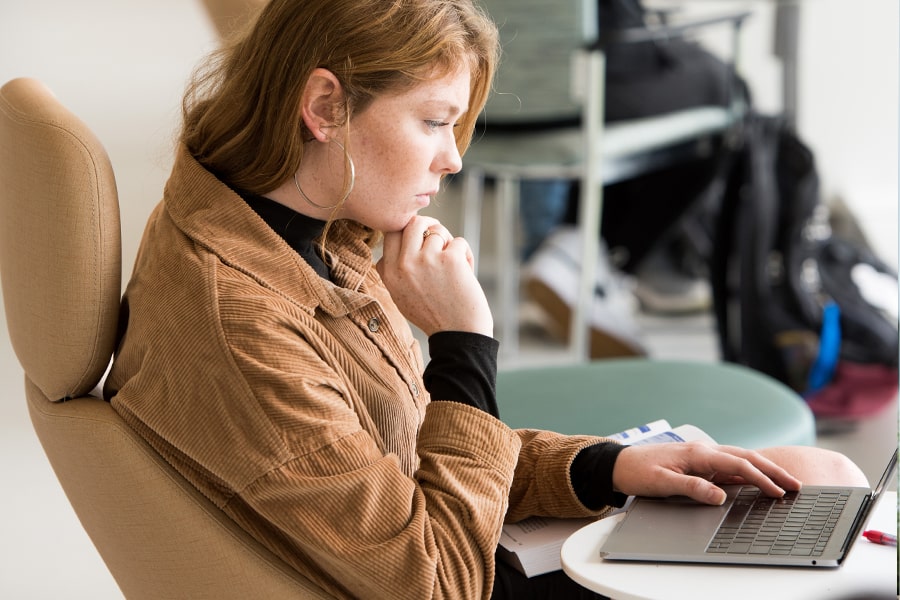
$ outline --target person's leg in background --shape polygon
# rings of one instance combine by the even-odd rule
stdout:
[[[711,292],[708,280],[707,263],[711,249],[712,229],[721,193],[716,183],[718,157],[713,157],[683,164],[609,187],[605,192],[602,237],[606,239],[618,267],[634,276],[635,284],[634,292],[643,310],[649,313],[674,315],[700,313],[711,309]]]
[[[599,258],[595,299],[591,317],[592,334],[605,332],[616,342],[599,351],[590,353],[595,358],[644,353],[632,305],[638,297],[643,309],[652,312],[678,314],[709,310],[711,298],[702,251],[699,255],[695,238],[703,243],[702,228],[695,227],[697,214],[687,214],[715,173],[715,160],[708,159],[643,176],[604,188],[601,241],[606,246]],[[665,44],[639,44],[610,49],[607,56],[604,118],[607,123],[664,114],[700,105],[728,105],[735,93],[749,96],[744,83],[734,78],[730,66],[694,42],[672,41]],[[521,184],[522,254],[529,262],[526,270],[529,292],[540,291],[531,295],[564,333],[574,302],[581,259],[576,224],[578,187],[576,182],[533,181]],[[603,27],[642,26],[644,13],[640,0],[599,1],[598,12]],[[570,190],[569,208],[564,219],[560,218],[563,184]],[[683,234],[694,230],[700,237]]]
[[[638,301],[644,310],[660,313],[679,314],[709,310],[711,297],[705,271],[704,256],[687,247],[686,225],[695,222],[694,207],[705,209],[702,201],[715,176],[717,159],[710,158],[660,171],[605,187],[601,232],[601,246],[595,278],[595,293],[591,313],[591,357],[596,359],[623,356],[647,355],[637,318]],[[520,210],[523,238],[521,251],[526,264],[524,271],[527,293],[547,317],[550,330],[566,340],[582,262],[580,231],[576,228],[579,191],[577,181],[538,180],[522,182]]]
[[[548,330],[567,340],[582,264],[579,230],[566,220],[575,183],[569,180],[531,180],[520,183],[520,217],[522,233],[521,256],[525,262],[524,281],[530,299],[537,304],[548,319]],[[634,317],[635,305],[633,293],[624,277],[611,265],[601,239],[601,248],[597,260],[590,320],[591,325],[590,344],[592,358],[608,358],[622,356],[645,356],[646,352]]]
[[[562,224],[567,214],[570,189],[572,185],[572,181],[561,179],[544,179],[542,180],[523,180],[520,185],[520,211],[522,238],[521,249],[522,259],[527,261],[554,230]]]

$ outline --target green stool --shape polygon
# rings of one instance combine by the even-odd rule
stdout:
[[[573,365],[508,370],[498,372],[497,395],[501,419],[512,428],[538,428],[568,434],[607,435],[659,419],[666,419],[673,426],[689,424],[698,426],[720,443],[755,449],[783,445],[815,445],[816,437],[813,415],[800,396],[785,385],[759,372],[734,364],[640,359],[616,359]]]

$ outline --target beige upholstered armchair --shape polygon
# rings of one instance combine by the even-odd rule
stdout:
[[[0,88],[0,273],[10,339],[24,371],[25,393],[32,422],[49,460],[73,508],[126,598],[242,599],[253,598],[323,598],[328,597],[232,523],[229,518],[191,486],[119,418],[109,404],[92,393],[105,372],[114,349],[121,288],[121,261],[119,207],[113,170],[103,146],[83,122],[63,106],[39,80],[16,78]]]

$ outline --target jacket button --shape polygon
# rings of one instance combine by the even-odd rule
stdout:
[[[380,324],[379,320],[376,318],[371,318],[368,322],[368,328],[371,332],[375,333],[379,330]]]

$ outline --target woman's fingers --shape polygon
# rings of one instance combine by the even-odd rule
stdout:
[[[443,249],[454,239],[451,233],[442,225],[439,224],[427,227],[423,233],[423,245],[431,240],[440,240],[441,242],[440,248]]]
[[[757,452],[729,446],[720,446],[698,443],[675,443],[628,447],[620,453],[613,471],[614,484],[619,491],[629,494],[656,496],[684,495],[705,503],[718,504],[724,501],[725,494],[715,483],[742,481],[759,487],[763,493],[775,497],[781,497],[786,490],[798,490],[802,483],[784,469]]]
[[[473,261],[470,247],[463,238],[454,238],[447,228],[435,219],[417,216],[411,220],[403,231],[385,234],[383,254],[377,268],[396,305],[407,318],[428,335],[438,331],[468,331],[490,336],[493,331],[493,321],[487,301],[473,270]]]

